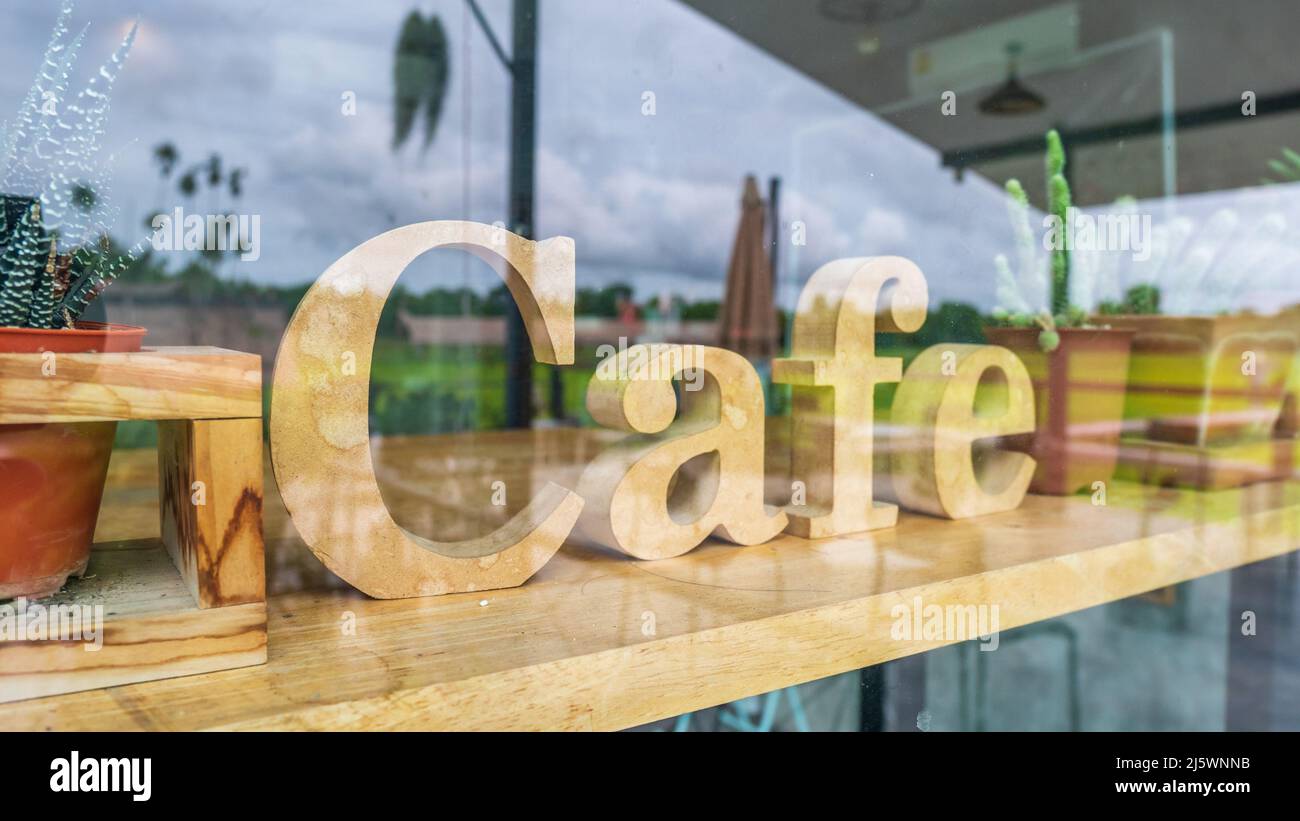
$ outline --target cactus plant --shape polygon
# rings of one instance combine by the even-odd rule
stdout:
[[[1007,206],[1017,251],[1018,271],[1014,273],[1006,255],[999,255],[995,258],[998,306],[991,315],[996,324],[1011,327],[1040,327],[1039,344],[1045,352],[1055,350],[1060,341],[1059,329],[1087,327],[1087,312],[1071,300],[1071,281],[1072,259],[1068,242],[1057,243],[1044,258],[1030,223],[1028,196],[1020,182],[1013,178],[1006,182]],[[1070,223],[1072,200],[1069,184],[1064,175],[1066,156],[1059,134],[1052,129],[1046,134],[1045,167],[1048,210],[1059,230],[1064,231]],[[1094,275],[1102,274],[1091,266],[1085,272]],[[1090,291],[1094,283],[1088,281],[1080,284]]]
[[[0,193],[0,235],[0,326],[55,329],[72,327],[85,308],[139,254],[140,243],[125,254],[113,254],[106,233],[118,215],[107,197],[114,157],[99,159],[113,85],[133,43],[137,27],[133,26],[116,50],[78,94],[68,95],[69,80],[86,29],[69,39],[70,0],[64,1],[35,80],[14,118],[0,130]]]
[[[1049,211],[1057,220],[1057,226],[1066,226],[1072,202],[1070,187],[1064,175],[1066,159],[1064,149],[1057,131],[1053,129],[1047,132],[1045,164]],[[1054,316],[1065,313],[1069,307],[1070,256],[1068,247],[1062,242],[1060,247],[1051,251],[1051,309]]]

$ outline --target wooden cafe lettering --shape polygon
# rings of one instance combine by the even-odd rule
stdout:
[[[919,268],[902,257],[839,259],[816,270],[798,300],[790,357],[773,362],[773,380],[793,386],[792,474],[806,485],[806,503],[783,510],[764,505],[764,404],[760,379],[748,360],[723,348],[634,345],[603,361],[588,387],[587,407],[597,423],[629,433],[587,466],[575,490],[550,483],[507,523],[487,536],[455,542],[436,542],[410,533],[395,523],[382,499],[369,448],[368,388],[375,333],[383,306],[400,273],[419,255],[437,248],[458,248],[482,258],[501,275],[523,316],[536,360],[556,365],[574,362],[575,244],[565,236],[534,242],[492,226],[456,220],[407,225],[370,239],[336,261],[304,296],[281,343],[274,376],[271,424],[272,460],[281,492],[301,538],[332,571],[371,596],[393,599],[521,585],[550,559],[576,526],[601,543],[643,560],[683,555],[713,534],[742,545],[762,544],[783,531],[811,539],[892,527],[898,508],[872,499],[873,389],[880,383],[899,382],[891,418],[909,439],[896,457],[895,492],[902,506],[933,515],[962,518],[1011,509],[1020,504],[1034,469],[1033,459],[1020,453],[993,453],[976,472],[971,445],[978,438],[1033,432],[1033,395],[1026,368],[1010,351],[996,346],[951,344],[929,348],[902,373],[901,358],[875,356],[876,330],[916,331],[925,320],[929,289]],[[717,453],[712,479],[673,495],[688,515],[670,515],[669,488],[679,467],[699,455]],[[991,368],[1008,388],[1006,405],[993,415],[974,413],[975,387]],[[672,383],[687,367],[704,371],[697,390],[676,392]],[[892,286],[889,310],[876,317],[885,286]]]

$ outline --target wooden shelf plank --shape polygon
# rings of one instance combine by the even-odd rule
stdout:
[[[39,603],[45,609],[68,605],[103,609],[97,650],[80,641],[0,641],[0,702],[90,687],[106,687],[173,676],[182,676],[262,663],[266,657],[266,609],[263,601],[205,610],[198,606],[159,540],[151,539],[96,545],[84,578],[70,580],[64,591]],[[0,704],[0,727],[4,724],[3,716],[9,705]]]
[[[171,347],[124,353],[58,354],[48,363],[43,354],[0,354],[0,424],[134,420],[261,418],[261,361],[257,355],[206,347]]]
[[[1001,630],[1028,624],[1289,552],[1300,543],[1300,483],[1277,482],[1203,493],[1112,482],[1104,507],[1086,497],[1028,497],[1017,511],[956,522],[903,513],[897,528],[813,542],[787,537],[747,549],[713,542],[677,559],[644,563],[570,543],[534,578],[518,589],[400,601],[371,601],[330,576],[297,539],[268,480],[266,513],[269,653],[267,665],[14,703],[0,709],[0,728],[9,729],[327,729],[618,729],[928,650],[950,642],[895,640],[891,610],[899,603],[998,605]],[[401,475],[384,493],[398,521],[420,519],[432,501],[458,498],[468,512],[489,510],[488,494],[474,502],[490,477],[511,476],[521,482],[562,481],[591,456],[592,434],[556,431],[388,441],[375,451],[379,469]],[[100,537],[126,538],[119,528],[140,528],[157,514],[137,491],[150,474],[138,455],[117,453]],[[443,528],[492,527],[489,515],[443,523]]]

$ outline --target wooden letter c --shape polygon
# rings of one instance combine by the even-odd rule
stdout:
[[[397,525],[383,502],[371,459],[368,418],[369,382],[375,334],[383,306],[400,273],[419,255],[437,248],[462,249],[488,262],[504,280],[523,315],[536,359],[551,364],[572,364],[574,355],[575,250],[573,240],[562,236],[535,243],[493,226],[461,221],[432,221],[397,228],[361,244],[335,262],[308,291],[295,311],[280,345],[274,376],[270,427],[272,462],[281,493],[300,536],[328,568],[368,595],[380,598],[399,598],[519,586],[550,560],[574,526],[584,503],[577,494],[552,482],[522,511],[490,535],[458,542],[435,542],[412,534]]]

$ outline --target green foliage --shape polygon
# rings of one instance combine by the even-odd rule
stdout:
[[[394,323],[398,310],[418,316],[503,316],[511,298],[505,285],[499,284],[484,294],[467,287],[435,287],[419,293],[409,290],[399,283],[390,295],[385,308],[384,317],[391,315]],[[575,312],[576,316],[611,318],[619,317],[621,306],[632,302],[633,288],[621,282],[598,288],[578,288],[575,295]],[[720,305],[716,300],[684,305],[682,319],[717,319]],[[293,294],[284,294],[285,305],[292,310],[305,291],[300,288]]]
[[[1026,329],[1036,327],[1040,328],[1038,343],[1044,351],[1050,352],[1058,347],[1060,342],[1059,329],[1063,327],[1080,327],[1087,323],[1077,314],[1069,312],[1054,317],[1046,312],[1035,314],[1024,312],[1010,312],[1000,307],[994,309],[989,318],[989,323],[996,326]]]
[[[484,300],[482,310],[484,316],[505,316],[514,304],[513,299],[506,285],[502,283],[489,290]]]
[[[412,388],[372,385],[370,407],[371,420],[370,430],[383,436],[461,432],[476,429],[477,412],[473,398],[462,398],[432,386]]]
[[[1068,305],[1064,311],[1052,316],[1052,326],[1055,328],[1079,328],[1087,326],[1088,313],[1078,306]]]
[[[716,300],[705,300],[700,302],[688,303],[682,307],[681,316],[682,320],[690,321],[694,320],[709,321],[714,321],[719,318],[721,311],[721,303]]]
[[[902,346],[923,349],[943,342],[980,344],[985,341],[982,329],[985,321],[975,306],[960,302],[942,302],[935,311],[930,312],[920,330],[914,333],[897,335]]]
[[[579,288],[576,293],[575,313],[579,316],[589,316],[609,318],[617,318],[621,306],[632,299],[633,290],[630,285],[623,283],[615,283],[598,289],[588,288]]]
[[[1099,313],[1110,315],[1155,315],[1160,313],[1160,291],[1157,286],[1149,284],[1138,284],[1128,289],[1123,300],[1118,302],[1110,301],[1102,303],[1099,307]]]
[[[1261,183],[1266,184],[1294,182],[1300,181],[1300,154],[1289,148],[1282,148],[1282,159],[1270,159],[1267,164],[1276,177],[1265,177],[1261,179]]]

